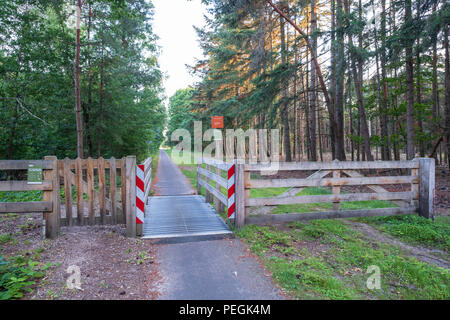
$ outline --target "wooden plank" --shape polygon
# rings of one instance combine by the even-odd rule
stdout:
[[[420,177],[419,196],[419,212],[420,216],[430,219],[434,219],[434,211],[433,206],[434,202],[435,182],[435,158],[419,158],[420,167],[419,172]]]
[[[127,206],[126,213],[127,237],[136,238],[136,181],[135,183],[136,175],[136,156],[128,156],[126,159],[126,180],[127,198],[126,202]]]
[[[144,174],[147,175],[148,171],[152,169],[152,158],[150,157],[146,159],[143,164],[144,164]]]
[[[111,211],[111,219],[113,224],[117,224],[117,218],[116,213],[117,215],[116,206],[116,187],[117,183],[116,178],[116,161],[114,157],[113,157],[109,160],[110,168],[110,191]]]
[[[220,182],[216,181],[216,188],[219,193],[221,193],[221,187],[222,185],[226,190],[228,186],[228,181],[222,178],[220,174],[221,174],[221,169],[217,168],[216,169],[216,176],[221,178],[224,182],[225,180],[225,185],[224,187]],[[224,203],[217,198],[216,197],[215,204],[215,208],[217,213],[220,213],[225,211],[225,207],[226,203]]]
[[[316,172],[315,172],[306,178],[306,179],[310,180],[317,179],[321,179],[329,174],[332,171],[324,170],[320,170]],[[297,186],[286,191],[280,195],[279,196],[279,197],[290,196],[294,196],[296,195],[304,189],[303,187],[298,188]]]
[[[60,206],[60,191],[59,180],[58,165],[58,161],[56,156],[47,156],[43,159],[50,160],[52,164],[52,170],[44,170],[44,180],[52,180],[53,189],[50,191],[43,191],[43,202],[51,202],[51,211],[44,212],[44,216],[46,225],[46,237],[52,239],[56,238],[60,227],[60,213],[61,215]]]
[[[53,209],[52,201],[32,201],[28,202],[0,202],[0,213],[19,213],[40,212],[51,212]],[[55,234],[56,237],[56,231]]]
[[[94,195],[94,171],[93,160],[90,156],[87,160],[87,182],[88,208],[89,224],[94,226],[95,222],[95,218],[94,203],[95,200]]]
[[[70,168],[71,170],[75,170],[76,168],[76,159],[74,160],[70,160]],[[98,159],[92,159],[93,166],[94,168],[98,168]],[[122,166],[121,160],[117,159],[116,162],[116,169],[119,168],[123,167]],[[64,165],[64,161],[60,160],[58,162],[58,166],[60,170],[63,169]],[[85,170],[87,169],[87,164],[84,160],[82,164],[82,169]],[[104,165],[105,165],[105,169],[110,169],[110,164],[109,162],[105,162]]]
[[[198,196],[199,195],[201,195],[201,185],[199,183],[200,176],[199,169],[201,169],[201,164],[203,163],[199,162],[202,160],[200,158],[197,163],[197,177],[196,182],[197,180],[196,187]]]
[[[256,188],[279,187],[329,187],[336,186],[359,185],[381,185],[411,183],[418,183],[420,178],[416,175],[412,176],[398,176],[376,177],[364,177],[364,176],[352,178],[344,177],[339,178],[305,179],[296,179],[292,178],[284,179],[266,179],[250,180],[246,182],[246,188]],[[383,192],[387,192],[384,188]]]
[[[250,198],[246,204],[246,206],[280,205],[289,204],[316,203],[325,202],[348,201],[357,201],[380,200],[410,200],[414,196],[413,192],[387,192],[385,193],[355,193],[351,194],[329,195],[315,195],[307,196],[285,197],[254,198]]]
[[[378,185],[367,185],[366,187],[378,193],[384,193],[389,191]],[[363,175],[356,171],[352,170],[344,170],[343,172],[349,176],[353,178],[355,177],[358,178],[364,177]],[[391,201],[394,203],[399,206],[408,206],[406,205],[408,204],[403,201]]]
[[[216,174],[205,169],[201,168],[199,168],[198,171],[199,173],[208,178],[214,181],[225,188],[227,188],[227,180],[223,178],[218,174]],[[219,170],[221,169],[217,169],[215,170]]]
[[[213,196],[212,194],[209,190],[209,189],[208,187],[207,189],[205,185],[202,186],[205,186],[205,197],[206,202],[211,203],[212,201]],[[207,176],[205,180],[208,186],[210,185],[210,180]],[[206,170],[209,171],[210,169],[210,165],[208,164],[206,164]]]
[[[99,194],[100,196],[99,201],[99,205],[100,215],[102,223],[103,225],[105,222],[105,216],[106,212],[105,211],[105,199],[106,195],[105,190],[106,186],[105,179],[105,162],[103,157],[98,158],[98,167],[99,187]]]
[[[147,204],[149,195],[152,185],[152,159],[150,158],[149,157],[150,161],[146,163],[148,167],[149,168],[145,167],[146,174],[145,172],[145,179],[144,198],[144,202],[146,206]]]
[[[235,161],[236,166],[235,167],[236,170],[235,175],[235,224],[238,229],[244,227],[245,223],[245,207],[247,204],[245,201],[245,192],[244,169],[244,165],[239,163]]]
[[[386,208],[374,209],[352,210],[348,210],[324,212],[298,213],[277,214],[255,215],[250,215],[247,219],[247,223],[263,225],[268,224],[281,223],[319,219],[349,218],[360,217],[385,216],[412,214],[417,212],[417,208],[413,207],[403,207],[401,208]]]
[[[122,223],[126,223],[126,214],[127,206],[126,202],[127,198],[126,191],[126,159],[124,156],[121,160],[121,194],[122,214]]]
[[[304,189],[303,187],[293,187],[284,192],[280,195],[277,196],[279,197],[294,196],[296,195]],[[315,172],[307,177],[305,180],[321,179],[330,173],[332,172],[330,171],[326,171],[321,170]],[[271,212],[275,207],[265,206],[266,207],[261,207],[254,211],[254,213],[262,213],[267,214]],[[288,179],[280,179],[280,181],[290,180]],[[252,180],[255,181],[261,181],[259,180]],[[252,181],[251,179],[250,182]]]
[[[207,158],[198,158],[201,159],[201,163],[205,163],[206,164],[222,170],[228,170],[228,169],[230,165],[225,162],[222,161],[222,160]]]
[[[52,161],[48,160],[0,160],[0,170],[27,170],[30,164],[42,166],[43,169],[52,169]]]
[[[278,170],[285,171],[308,170],[355,170],[364,169],[390,169],[403,168],[407,169],[414,168],[418,168],[418,164],[414,161],[334,161],[330,162],[278,162]],[[273,167],[269,164],[245,164],[245,171],[261,171],[268,170],[273,171]]]
[[[420,185],[419,186],[420,180],[420,176],[418,180],[416,183],[411,183],[411,191],[419,193],[420,189],[419,191]],[[410,205],[418,207],[419,205],[419,199],[412,199],[410,203]],[[411,169],[411,175],[415,175],[418,176],[419,174],[419,169]],[[417,157],[414,161],[418,161],[420,166],[420,161]]]
[[[248,210],[245,206],[245,202],[246,204],[250,198],[250,189],[244,189],[244,223],[247,223],[245,222],[248,215]],[[244,171],[244,182],[243,180],[244,186],[246,182],[250,180],[250,172],[248,171]]]
[[[69,159],[65,157],[64,164],[64,178],[65,198],[66,220],[66,222],[68,226],[72,226],[73,225],[72,206],[72,185],[69,178],[70,174],[70,170]]]
[[[77,157],[76,162],[76,173],[75,171],[76,177],[75,185],[76,187],[76,191],[77,213],[77,217],[78,221],[77,221],[79,225],[83,225],[84,223],[83,191],[82,184],[83,184],[82,173],[82,159]]]
[[[83,180],[82,181],[82,192],[87,194],[88,192],[88,183]],[[76,174],[70,173],[70,178],[72,185],[76,185]],[[100,193],[94,189],[94,199],[95,201],[99,201],[100,197]],[[108,211],[111,207],[111,204],[109,199],[107,198],[105,198],[105,206]],[[117,208],[120,210],[122,210],[122,206],[117,203]]]
[[[222,202],[225,206],[227,204],[227,200],[226,196],[205,181],[201,179],[199,179],[199,184],[205,187],[208,191],[209,192]]]
[[[333,186],[332,189],[333,195],[338,196],[340,193],[340,187],[338,186]],[[340,176],[340,172],[339,170],[335,170],[334,172],[333,170],[333,177],[334,179],[338,179]],[[334,203],[333,201],[333,210],[337,211],[338,209],[339,211],[339,201],[335,201]]]
[[[52,190],[52,181],[46,180],[42,181],[42,184],[27,184],[27,181],[20,181],[10,180],[8,181],[0,181],[0,191],[20,191],[41,190]]]

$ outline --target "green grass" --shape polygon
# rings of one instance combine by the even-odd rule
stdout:
[[[42,191],[10,191],[2,191],[4,192],[0,192],[0,202],[19,202],[38,201],[42,201],[42,197],[43,193]]]
[[[14,242],[15,239],[14,238],[11,234],[7,233],[2,233],[4,234],[0,234],[0,244],[6,244],[12,242]]]
[[[436,248],[450,253],[450,217],[446,216],[437,216],[434,221],[415,215],[406,215],[404,216],[377,217],[375,218],[361,218],[361,221],[365,222],[373,226],[382,231],[392,235],[408,243],[415,245],[422,245],[427,247]]]
[[[275,214],[292,213],[302,213],[319,211],[332,210],[332,203],[308,203],[304,204],[279,205],[271,212]],[[354,201],[342,202],[339,207],[344,210],[372,209],[383,208],[396,207],[396,205],[388,201],[376,200],[370,200],[366,201]],[[296,196],[321,195],[328,195],[332,193],[329,189],[317,187],[308,187],[299,192]],[[255,189],[258,190],[263,190],[259,192],[261,193],[262,195],[265,189]],[[282,188],[265,188],[268,189],[284,189]],[[273,196],[272,194],[267,196]]]
[[[423,263],[411,257],[403,256],[396,247],[382,244],[368,244],[368,240],[361,234],[351,229],[338,220],[318,220],[307,223],[291,223],[288,231],[281,231],[273,227],[264,227],[249,225],[236,233],[248,243],[251,250],[260,257],[273,274],[275,281],[295,298],[304,299],[450,299],[449,287],[450,275],[448,270]],[[381,290],[369,290],[366,286],[366,281],[369,276],[366,272],[369,265],[377,265],[381,271]]]

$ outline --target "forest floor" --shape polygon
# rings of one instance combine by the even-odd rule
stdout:
[[[42,215],[38,214],[18,215],[11,214],[0,217],[0,237],[1,253],[6,261],[10,262],[14,267],[27,268],[25,274],[32,269],[43,272],[35,277],[29,276],[25,281],[35,281],[36,283],[26,287],[30,290],[22,298],[27,299],[154,299],[158,297],[157,285],[160,278],[158,274],[158,264],[155,258],[157,247],[152,242],[126,238],[124,225],[104,226],[62,227],[58,237],[54,240],[43,240],[41,234],[41,227]],[[69,266],[78,266],[80,271],[80,289],[69,289],[67,281],[74,271],[68,271]]]

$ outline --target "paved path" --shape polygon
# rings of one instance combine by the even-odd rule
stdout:
[[[164,150],[160,150],[158,167],[157,170],[155,180],[152,187],[155,192],[155,195],[159,196],[180,195],[193,195],[196,193],[193,189],[189,182],[178,167],[170,158]]]
[[[206,240],[194,237],[188,242],[165,244],[160,245],[158,251],[158,259],[160,263],[160,272],[163,278],[159,290],[161,294],[159,299],[224,299],[228,300],[239,299],[284,299],[279,291],[273,284],[269,275],[265,273],[258,261],[253,257],[244,243],[237,239]],[[159,196],[164,195],[174,196],[191,192],[191,187],[179,169],[170,159],[165,151],[161,151],[157,170],[155,188]]]

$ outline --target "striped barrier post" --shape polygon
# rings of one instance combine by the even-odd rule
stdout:
[[[144,165],[141,164],[136,166],[136,224],[143,224],[144,218],[144,212],[145,208],[144,197],[145,197],[144,190],[144,183],[145,179],[144,172]]]
[[[228,184],[227,182],[228,190],[228,202],[227,200],[228,208],[228,218],[235,218],[235,164],[231,164],[229,168],[228,169]]]

